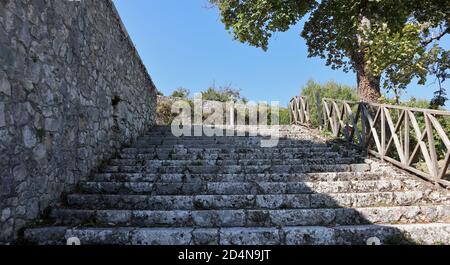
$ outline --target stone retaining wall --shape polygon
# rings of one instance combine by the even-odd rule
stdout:
[[[74,185],[116,152],[121,146],[130,142],[155,123],[156,89],[110,0],[87,0],[75,1],[53,0],[1,0],[0,5],[0,243],[15,240],[21,228],[44,212],[48,206],[58,202],[63,192],[73,189]]]

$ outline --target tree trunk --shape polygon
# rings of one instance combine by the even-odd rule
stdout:
[[[357,91],[361,101],[372,103],[377,103],[381,95],[380,88],[380,84],[381,76],[375,76],[371,75],[367,69],[366,63],[363,54],[359,53],[354,55],[353,58],[354,67],[357,74]]]
[[[381,97],[380,86],[380,77],[374,77],[370,76],[365,72],[361,72],[357,72],[358,93],[361,100],[365,102],[373,103],[377,103],[380,97]]]
[[[365,56],[365,47],[363,38],[359,35],[357,35],[358,48],[354,50],[351,56],[352,58],[354,68],[357,74],[357,91],[361,101],[372,103],[377,103],[381,96],[380,89],[380,83],[381,77],[372,75],[368,69],[368,68]],[[371,16],[370,12],[368,8],[369,0],[361,0],[360,3],[359,20],[360,18],[360,30],[364,31],[371,28],[371,22],[369,18]]]

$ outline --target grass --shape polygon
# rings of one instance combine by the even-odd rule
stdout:
[[[195,209],[200,210],[207,210],[207,206],[206,208],[205,206],[202,202],[198,201],[194,201],[194,205]]]
[[[41,142],[45,136],[46,133],[44,129],[42,128],[38,128],[37,130],[36,128],[36,133],[37,135],[40,140]]]
[[[328,139],[334,139],[336,138],[331,131],[327,130],[319,130],[319,134],[323,137],[324,137]]]
[[[335,144],[333,144],[332,148],[331,146],[331,151],[335,152],[339,152],[341,150],[339,145]]]

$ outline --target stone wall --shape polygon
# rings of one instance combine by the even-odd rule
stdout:
[[[58,202],[63,192],[73,189],[77,182],[87,176],[105,160],[111,157],[121,146],[130,142],[154,124],[156,103],[156,90],[111,1],[107,0],[86,0],[76,1],[54,0],[0,0],[0,243],[16,239],[19,230],[33,220],[49,206]]]

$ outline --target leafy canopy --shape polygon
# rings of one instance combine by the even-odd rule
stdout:
[[[324,0],[320,1],[310,0],[209,0],[220,9],[221,20],[237,40],[267,50],[269,41],[274,32],[285,32],[308,14],[301,36],[306,39],[309,57],[316,56],[326,60],[326,64],[334,69],[341,69],[345,71],[358,70],[357,64],[362,64],[364,70],[375,76],[383,76],[385,89],[404,89],[414,78],[418,78],[419,84],[424,84],[428,74],[434,74],[442,83],[448,75],[448,52],[439,46],[439,40],[449,32],[450,0]],[[438,70],[432,72],[429,66],[438,64]]]

